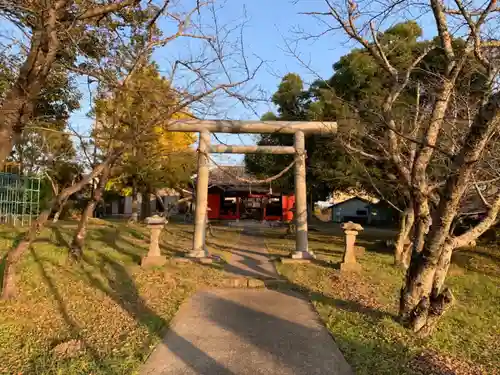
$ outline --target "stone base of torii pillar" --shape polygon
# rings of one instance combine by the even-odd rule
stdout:
[[[206,245],[206,232],[207,234],[209,224],[208,213],[211,209],[212,208],[208,207],[206,209],[207,212],[205,216],[205,226],[204,230],[205,232],[203,235],[203,243],[201,247],[197,249],[193,249],[186,254],[186,257],[191,260],[199,261],[202,263],[211,263],[208,249]]]

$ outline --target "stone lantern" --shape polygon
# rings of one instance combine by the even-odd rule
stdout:
[[[340,265],[341,271],[357,271],[361,270],[361,266],[357,263],[356,259],[355,248],[355,240],[358,233],[363,230],[363,227],[359,224],[350,221],[342,224],[342,228],[345,234],[345,247],[344,252],[343,259]]]
[[[148,254],[142,258],[141,262],[141,266],[145,267],[152,266],[162,266],[167,262],[166,257],[161,255],[159,244],[159,238],[162,230],[167,222],[165,218],[155,215],[154,216],[146,218],[146,223],[149,229],[151,230],[150,243]]]

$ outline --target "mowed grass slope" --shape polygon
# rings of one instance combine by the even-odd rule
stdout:
[[[318,312],[356,373],[369,375],[378,374],[500,374],[500,250],[494,246],[457,251],[454,255],[447,283],[452,289],[457,300],[456,304],[444,317],[434,335],[428,340],[417,339],[396,321],[399,294],[404,278],[404,272],[393,266],[393,257],[376,238],[384,238],[381,232],[375,234],[369,230],[357,240],[357,244],[364,246],[367,250],[364,255],[358,259],[364,270],[359,274],[340,274],[334,264],[341,261],[343,249],[343,239],[338,228],[330,230],[323,228],[321,232],[310,232],[310,248],[316,252],[319,262],[315,264],[301,265],[278,264],[278,271],[298,288],[308,293]],[[266,242],[270,253],[286,254],[294,248],[294,238],[283,238],[283,232],[275,230],[266,232]]]
[[[86,252],[83,261],[75,263],[68,259],[67,246],[76,223],[63,222],[44,230],[18,266],[18,298],[13,301],[0,301],[0,374],[134,374],[162,336],[169,322],[182,302],[198,288],[217,285],[222,278],[222,272],[215,268],[191,264],[169,265],[154,269],[143,269],[139,266],[140,258],[147,253],[149,231],[144,225],[128,226],[123,223],[94,220],[89,227]],[[168,257],[179,255],[191,247],[192,227],[187,225],[169,224],[161,239],[162,252]],[[0,258],[4,256],[23,234],[19,229],[0,227]],[[237,231],[218,230],[216,239],[227,244],[238,239]]]

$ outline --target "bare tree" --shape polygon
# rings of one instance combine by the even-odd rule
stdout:
[[[99,181],[91,196],[89,201],[82,214],[70,246],[70,254],[75,260],[79,260],[82,256],[82,252],[86,235],[88,219],[92,216],[97,205],[101,202],[107,181],[108,181],[112,166],[106,164],[99,178]]]
[[[498,24],[499,9],[495,0],[488,1],[477,9],[473,4],[455,0],[449,5],[440,0],[431,0],[427,3],[395,2],[357,3],[351,0],[337,3],[325,0],[326,10],[307,12],[328,26],[328,31],[340,30],[366,50],[390,78],[391,84],[380,108],[373,108],[380,119],[381,135],[377,139],[377,151],[370,155],[363,151],[362,156],[386,160],[396,167],[399,179],[406,185],[411,199],[415,223],[412,235],[412,257],[400,298],[400,318],[422,337],[431,333],[440,317],[453,302],[453,294],[444,285],[453,250],[466,245],[476,239],[496,222],[500,204],[500,191],[494,178],[484,178],[499,173],[490,148],[497,143],[500,124],[500,93],[497,86],[499,62],[498,41],[494,24]],[[404,17],[404,12],[418,12],[434,21],[438,37],[402,69],[395,67],[391,53],[393,46],[380,42],[377,24],[381,27],[392,17]],[[411,121],[402,121],[397,110],[401,94],[408,89],[418,87],[412,73],[426,69],[421,63],[427,55],[437,49],[444,58],[443,70],[434,74],[432,94],[424,106],[415,101],[413,111],[415,118]],[[459,215],[463,200],[474,191],[481,196],[488,209],[486,215],[474,226],[461,235],[454,235],[452,225]],[[461,76],[470,68],[471,61],[478,66],[477,72],[483,76],[484,83],[477,101],[470,92],[462,93],[459,89]],[[439,178],[430,170],[437,165],[442,168]],[[458,38],[464,43],[454,43]]]

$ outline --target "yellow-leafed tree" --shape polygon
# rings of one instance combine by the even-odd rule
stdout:
[[[192,146],[196,139],[193,133],[176,133],[167,131],[169,120],[190,117],[189,113],[180,111],[180,107],[176,98],[176,91],[165,78],[161,77],[157,67],[153,62],[146,66],[137,70],[128,78],[127,83],[114,92],[102,94],[96,101],[94,110],[97,121],[93,133],[97,147],[104,156],[119,149],[121,156],[110,169],[103,174],[85,211],[72,243],[71,250],[78,259],[82,254],[86,228],[87,217],[91,216],[96,205],[102,198],[105,190],[111,190],[123,195],[133,196],[132,211],[132,221],[138,220],[138,193],[147,196],[165,188],[178,188],[187,184],[195,169],[196,155]]]
[[[179,187],[188,183],[190,177],[194,171],[195,165],[195,153],[191,146],[196,140],[193,133],[182,133],[168,132],[168,123],[170,119],[176,118],[191,117],[188,112],[178,112],[177,107],[176,92],[165,78],[161,77],[155,64],[150,64],[137,72],[131,77],[126,92],[110,98],[102,99],[96,103],[96,116],[99,120],[99,126],[105,127],[101,133],[115,134],[112,147],[124,146],[128,149],[123,155],[121,162],[114,168],[113,175],[108,184],[108,188],[133,197],[133,207],[132,220],[137,220],[138,204],[137,196],[139,192],[144,196],[153,193],[158,189]]]

